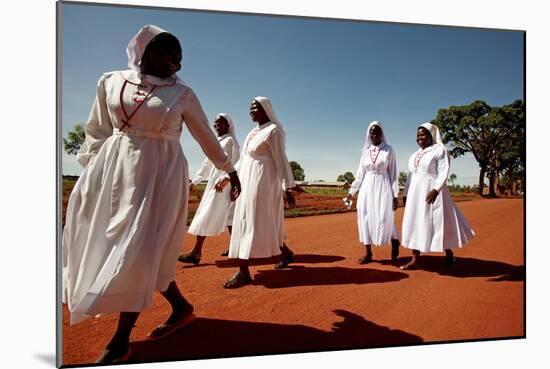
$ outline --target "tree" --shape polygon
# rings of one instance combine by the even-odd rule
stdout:
[[[299,181],[303,181],[305,178],[305,173],[304,169],[300,166],[300,164],[295,161],[291,161],[290,164],[293,174],[295,180]]]
[[[447,180],[447,182],[451,185],[453,185],[457,178],[456,174],[452,173],[453,174],[450,174]]]
[[[73,131],[69,131],[67,134],[67,138],[63,138],[64,150],[69,154],[76,155],[85,140],[85,130],[81,124],[76,124]]]
[[[407,176],[408,176],[407,172],[403,171],[399,172],[398,180],[399,186],[405,186],[407,180]]]
[[[460,106],[451,106],[446,109],[440,109],[432,122],[439,127],[444,141],[450,145],[449,153],[455,158],[470,152],[478,163],[480,169],[479,180],[479,193],[482,193],[485,175],[489,178],[489,196],[496,196],[495,189],[495,180],[501,166],[501,161],[511,142],[518,133],[515,129],[518,123],[514,121],[524,116],[523,112],[524,106],[522,101],[518,100],[508,106],[498,107],[493,108],[483,101],[478,100],[468,105]]]
[[[345,182],[349,184],[351,184],[355,179],[354,174],[350,172],[346,172],[342,175],[339,175],[337,179],[338,182]]]

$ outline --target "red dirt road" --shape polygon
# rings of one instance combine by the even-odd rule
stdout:
[[[205,242],[201,264],[197,267],[179,263],[175,280],[184,294],[194,305],[197,319],[192,325],[158,341],[145,341],[148,332],[167,318],[170,308],[160,294],[155,294],[154,307],[142,313],[132,334],[132,354],[129,362],[144,362],[232,356],[247,354],[315,351],[346,348],[371,347],[429,342],[524,336],[523,199],[497,199],[462,202],[458,204],[475,230],[476,236],[467,248],[455,252],[457,263],[453,269],[447,271],[441,266],[443,259],[441,254],[422,255],[423,270],[402,271],[397,267],[409,261],[410,251],[402,248],[399,260],[393,266],[389,261],[390,247],[374,248],[375,263],[360,265],[356,262],[364,250],[357,240],[356,213],[349,213],[290,219],[285,221],[289,245],[297,255],[296,263],[286,270],[273,270],[274,259],[258,261],[251,268],[254,284],[235,290],[224,290],[220,285],[235,272],[234,264],[219,255],[228,244],[228,235],[209,238]],[[91,363],[99,356],[115,329],[117,315],[108,315],[69,327],[67,310],[63,306],[63,365]],[[182,250],[190,250],[195,239],[187,234]],[[402,221],[403,207],[396,211],[398,228]]]

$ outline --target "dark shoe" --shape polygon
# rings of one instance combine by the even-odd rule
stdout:
[[[401,270],[415,270],[419,269],[419,264],[417,260],[413,259],[410,262],[400,267]]]
[[[120,363],[128,361],[129,357],[130,357],[131,351],[129,347],[125,349],[121,350],[113,349],[108,349],[110,348],[105,349],[101,356],[96,360],[95,364],[103,364]]]
[[[243,273],[240,271],[236,273],[229,279],[229,280],[224,283],[223,287],[227,289],[233,289],[238,288],[250,283],[252,280],[251,276]]]
[[[372,254],[373,253],[369,253],[358,260],[359,264],[367,264],[373,261]]]
[[[295,261],[295,254],[292,252],[291,252],[287,254],[283,256],[282,255],[281,261],[274,266],[275,269],[279,269],[286,268],[290,263]]]
[[[193,313],[189,313],[182,318],[172,323],[165,323],[157,327],[152,331],[151,331],[147,337],[148,340],[154,340],[159,339],[165,337],[179,329],[189,325],[195,320],[195,316]]]
[[[452,268],[454,265],[456,261],[454,255],[446,255],[445,260],[443,266],[446,268]]]
[[[391,256],[391,260],[394,261],[398,258],[399,254],[399,241],[395,240],[392,240],[392,247]]]
[[[201,258],[199,253],[198,257],[196,254],[183,254],[178,257],[178,261],[186,263],[191,263],[195,265],[199,265]]]
[[[222,256],[223,256],[227,257],[229,254],[229,250],[226,250],[222,252],[221,255]]]

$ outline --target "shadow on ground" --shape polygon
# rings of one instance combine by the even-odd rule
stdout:
[[[456,257],[455,265],[451,268],[446,268],[443,266],[444,258],[443,253],[441,256],[431,255],[421,255],[420,259],[420,265],[419,270],[422,270],[435,273],[442,275],[460,278],[481,277],[489,277],[488,281],[525,281],[525,267],[521,265],[514,265],[496,261],[486,260],[464,257]],[[406,256],[395,261],[380,261],[381,264],[398,266],[406,264],[411,259]]]
[[[400,330],[396,330],[375,324],[356,314],[343,310],[335,310],[334,313],[343,320],[336,321],[329,332],[302,325],[293,325],[198,318],[192,325],[156,341],[139,341],[131,344],[132,352],[130,362],[147,362],[244,356],[267,354],[274,354],[376,347],[395,345],[415,344],[423,342],[421,337]]]
[[[378,283],[395,282],[408,277],[408,274],[400,271],[388,271],[365,268],[324,267],[291,266],[285,269],[275,270],[261,270],[253,276],[252,284],[257,285],[261,285],[267,288],[280,288],[302,286],[310,286],[333,285],[356,284]]]
[[[333,255],[326,255],[304,254],[295,254],[295,260],[293,264],[309,264],[330,263],[340,261],[345,259],[345,257]],[[250,259],[250,266],[264,265],[275,264],[279,262],[281,258],[279,255],[274,257],[259,259]],[[218,260],[215,262],[217,267],[222,268],[232,268],[237,267],[238,263],[237,259],[226,259],[224,260]]]

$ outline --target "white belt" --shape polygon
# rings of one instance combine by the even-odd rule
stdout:
[[[156,132],[145,130],[134,128],[126,127],[123,132],[117,128],[113,128],[113,135],[123,135],[139,137],[144,138],[148,138],[162,140],[179,141],[179,135],[170,134],[161,132]]]

